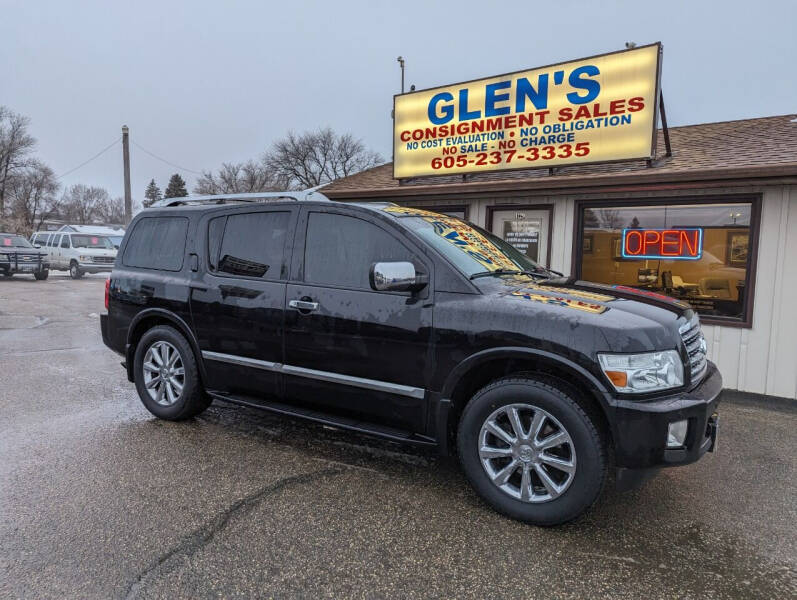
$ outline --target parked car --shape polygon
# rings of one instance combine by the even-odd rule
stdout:
[[[457,218],[383,203],[333,203],[316,193],[285,194],[233,197],[187,198],[139,213],[128,230],[106,289],[106,313],[100,317],[103,342],[120,355],[146,409],[164,420],[183,420],[203,412],[214,398],[409,443],[437,446],[441,453],[455,452],[470,483],[489,504],[506,515],[540,525],[559,524],[581,515],[597,499],[612,468],[621,489],[637,485],[660,468],[691,463],[713,449],[717,433],[717,407],[723,379],[709,360],[697,315],[686,303],[655,293],[572,280],[539,266],[493,234]]]
[[[72,232],[35,232],[31,238],[31,243],[46,251],[51,270],[68,271],[72,279],[80,279],[84,274],[89,273],[111,272],[117,251],[108,236],[85,233],[73,233]]]
[[[47,279],[49,272],[49,264],[47,254],[33,247],[24,237],[10,233],[0,233],[0,272],[5,277],[11,277],[15,274],[19,273],[32,274],[37,281]]]

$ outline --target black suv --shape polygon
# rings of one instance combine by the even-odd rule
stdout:
[[[9,278],[16,274],[32,274],[37,281],[47,279],[49,272],[49,263],[48,254],[29,243],[24,237],[11,233],[0,233],[0,273],[5,277]]]
[[[100,317],[104,344],[125,357],[124,365],[146,408],[161,419],[180,420],[199,414],[216,398],[407,442],[437,446],[443,454],[455,450],[470,482],[487,503],[511,517],[542,525],[558,524],[578,516],[596,500],[612,467],[620,488],[636,485],[660,467],[690,463],[714,448],[717,428],[716,408],[723,381],[715,366],[706,360],[706,347],[696,313],[684,302],[642,290],[576,281],[540,267],[495,235],[460,219],[392,204],[332,202],[315,192],[167,201],[136,216],[124,238],[106,292],[107,315]]]

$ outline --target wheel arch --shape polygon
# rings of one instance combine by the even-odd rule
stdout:
[[[141,312],[132,320],[128,331],[125,354],[128,380],[134,383],[134,372],[133,365],[136,348],[140,339],[148,330],[160,325],[169,325],[178,330],[187,340],[193,351],[202,382],[206,381],[206,375],[201,353],[198,343],[189,325],[180,317],[174,313],[165,309],[153,308]]]
[[[477,352],[459,363],[446,378],[441,395],[441,404],[447,409],[438,411],[436,429],[441,451],[446,455],[454,440],[462,411],[474,393],[493,380],[513,374],[526,373],[551,380],[555,380],[558,386],[576,393],[576,398],[598,422],[599,426],[612,441],[613,436],[610,417],[611,408],[606,399],[607,391],[603,383],[583,367],[563,356],[542,350],[530,348],[502,347]]]

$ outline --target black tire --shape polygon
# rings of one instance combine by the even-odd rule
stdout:
[[[9,279],[13,277],[14,273],[8,272],[9,271],[6,271],[2,272],[3,277],[8,278],[10,278]]]
[[[195,356],[191,347],[183,335],[174,328],[169,326],[157,326],[147,331],[142,337],[136,347],[134,359],[134,374],[135,384],[142,403],[155,416],[165,420],[179,421],[191,418],[201,413],[210,405],[212,400],[204,391],[200,378]],[[165,342],[169,344],[179,352],[184,371],[184,378],[182,391],[176,401],[168,406],[164,406],[151,397],[145,383],[144,366],[144,359],[148,350],[159,342]]]
[[[554,382],[543,378],[516,376],[496,380],[477,392],[466,406],[461,417],[457,434],[458,455],[463,469],[469,481],[480,496],[498,511],[514,519],[541,526],[558,525],[574,519],[584,513],[599,497],[606,479],[608,468],[607,443],[587,413],[565,389],[557,387]],[[513,404],[526,404],[541,409],[554,417],[570,436],[575,453],[575,469],[568,487],[556,498],[537,503],[528,502],[512,496],[497,486],[488,475],[479,454],[480,432],[487,419],[502,407]],[[533,475],[532,482],[543,483],[538,475]],[[512,477],[520,477],[521,471],[515,473]],[[512,458],[494,460],[504,460],[508,463]]]
[[[84,273],[80,268],[78,263],[74,260],[70,262],[69,272],[71,279],[79,279],[83,277]]]
[[[45,280],[48,278],[49,274],[49,270],[45,269],[34,273],[34,275],[35,279],[40,281]]]

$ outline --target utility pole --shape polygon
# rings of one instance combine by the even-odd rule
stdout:
[[[124,199],[125,221],[125,225],[129,224],[132,218],[132,198],[131,193],[130,170],[129,139],[129,128],[123,124],[122,131],[123,159],[124,175]]]

